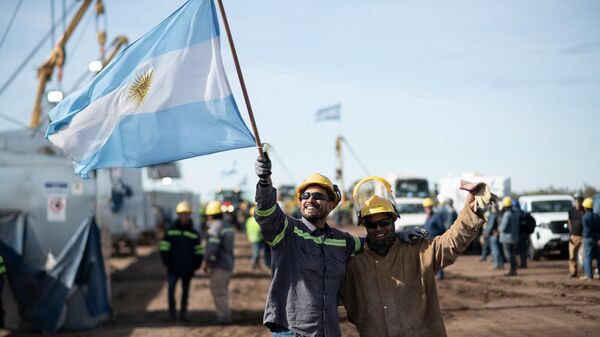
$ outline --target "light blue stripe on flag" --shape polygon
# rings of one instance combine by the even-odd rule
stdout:
[[[47,138],[74,161],[76,173],[85,178],[90,170],[109,167],[139,167],[255,145],[254,138],[243,121],[231,92],[221,60],[218,22],[213,0],[190,0],[155,28],[127,48],[88,85],[68,96],[50,112],[51,123],[46,134]]]
[[[338,104],[324,108],[318,110],[316,114],[316,119],[317,121],[326,120],[339,120],[340,118],[341,104]]]

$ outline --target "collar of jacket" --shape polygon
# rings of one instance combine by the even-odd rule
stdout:
[[[301,219],[304,224],[309,230],[311,235],[315,236],[316,233],[318,237],[324,234],[328,234],[330,232],[330,228],[328,224],[326,223],[324,228],[320,229],[313,225],[311,222],[304,218]]]

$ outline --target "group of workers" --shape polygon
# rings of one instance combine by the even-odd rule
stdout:
[[[274,336],[341,336],[337,309],[339,299],[348,313],[349,321],[356,325],[361,336],[446,336],[435,283],[435,273],[454,262],[458,256],[477,235],[485,220],[483,210],[493,199],[486,184],[477,185],[470,190],[465,205],[453,225],[441,235],[430,239],[423,238],[423,233],[416,230],[399,236],[394,234],[394,222],[399,216],[393,200],[389,183],[380,177],[368,177],[364,179],[377,182],[379,188],[364,190],[385,192],[361,198],[359,184],[354,189],[355,206],[359,211],[359,224],[366,228],[366,240],[362,239],[327,225],[327,217],[341,199],[340,190],[326,177],[317,173],[308,177],[297,187],[296,198],[300,203],[301,219],[296,219],[285,214],[277,203],[276,191],[271,180],[271,162],[266,154],[257,159],[255,167],[259,180],[256,189],[256,205],[255,217],[262,230],[263,237],[272,250],[272,278],[264,314],[264,323]]]
[[[320,174],[308,176],[296,189],[296,198],[300,204],[301,219],[286,215],[277,202],[277,192],[271,181],[271,162],[266,154],[257,160],[255,168],[259,179],[256,189],[254,216],[246,224],[246,229],[253,247],[253,266],[257,265],[262,241],[268,245],[271,256],[265,258],[265,265],[272,268],[272,278],[264,314],[264,323],[274,336],[341,336],[337,308],[339,303],[343,304],[348,314],[349,321],[356,325],[361,336],[446,336],[435,283],[435,274],[454,262],[458,256],[477,235],[485,219],[483,215],[484,207],[491,199],[487,185],[482,184],[471,190],[464,207],[452,225],[431,239],[427,238],[425,231],[415,229],[396,234],[394,224],[400,216],[392,196],[390,183],[379,177],[367,177],[360,181],[355,188],[353,195],[360,225],[366,228],[366,238],[360,238],[332,227],[327,222],[327,217],[341,200],[341,191],[328,178]],[[176,320],[175,285],[181,279],[182,293],[179,319],[186,322],[190,280],[203,263],[210,280],[210,288],[215,304],[219,323],[231,323],[231,312],[228,302],[228,287],[234,264],[233,250],[234,228],[224,220],[219,202],[210,202],[206,208],[208,235],[204,248],[199,234],[193,227],[190,204],[182,201],[175,210],[178,215],[173,227],[167,229],[160,245],[161,258],[167,268],[168,286],[169,320]],[[431,207],[430,218],[435,217]]]
[[[529,237],[533,232],[535,228],[535,221],[530,214],[522,212],[517,201],[507,196],[502,199],[502,207],[501,211],[497,205],[492,205],[488,211],[488,222],[486,223],[482,232],[483,242],[481,261],[485,261],[489,254],[492,258],[492,269],[503,270],[505,261],[509,263],[509,269],[505,276],[516,276],[518,267],[523,268],[527,268],[527,260],[529,252]]]
[[[527,260],[529,256],[529,237],[534,231],[536,225],[535,220],[530,214],[522,211],[518,202],[506,196],[502,201],[502,210],[495,205],[490,209],[489,218],[482,232],[484,241],[482,250],[481,261],[485,261],[489,254],[492,258],[492,269],[503,270],[505,261],[509,263],[509,270],[504,276],[517,276],[517,268],[527,268]],[[574,194],[575,204],[569,212],[568,219],[569,243],[569,277],[578,277],[578,261],[579,249],[583,249],[583,268],[584,274],[579,279],[586,280],[592,280],[594,275],[592,267],[594,259],[600,259],[600,215],[593,212],[593,198],[584,198],[581,193]]]
[[[510,197],[503,200],[503,212],[494,211],[495,197],[484,182],[471,186],[464,206],[458,215],[450,202],[435,213],[432,200],[426,199],[423,204],[427,215],[426,231],[415,229],[396,234],[394,223],[401,216],[397,211],[389,183],[380,177],[367,177],[357,183],[353,193],[354,205],[358,212],[358,224],[365,227],[366,237],[360,238],[330,226],[327,222],[328,216],[341,200],[341,191],[326,176],[316,173],[308,177],[297,187],[296,198],[299,202],[301,218],[287,216],[277,202],[277,192],[271,181],[271,161],[266,153],[256,159],[255,170],[259,179],[255,196],[256,206],[246,224],[248,238],[253,247],[252,268],[258,268],[260,252],[264,252],[265,266],[271,266],[272,277],[262,322],[274,336],[341,336],[338,314],[338,303],[345,307],[349,321],[356,326],[361,336],[377,337],[410,336],[447,336],[438,299],[435,278],[443,278],[443,268],[454,263],[457,258],[478,235],[489,214],[490,218],[485,232],[500,243],[510,264],[508,275],[516,275],[516,256],[519,243],[520,219]],[[176,318],[174,291],[177,280],[182,279],[182,294],[180,319],[186,320],[189,284],[194,271],[200,268],[204,257],[204,270],[210,275],[210,287],[220,323],[232,322],[228,301],[228,287],[234,264],[233,250],[234,228],[224,221],[220,205],[213,201],[207,206],[208,238],[204,251],[198,233],[192,228],[191,207],[184,202],[177,206],[178,218],[173,228],[167,230],[160,244],[161,254],[169,274],[169,319]],[[591,278],[591,256],[597,257],[599,233],[587,233],[585,224],[599,222],[590,228],[600,229],[600,218],[589,210],[581,215],[583,243],[587,258],[583,269]],[[591,204],[587,199],[580,204],[586,210],[591,209]],[[569,219],[569,227],[577,227],[577,221]]]
[[[162,260],[167,269],[168,278],[168,291],[169,321],[177,320],[175,290],[177,282],[181,279],[181,298],[179,319],[184,322],[188,321],[187,311],[190,281],[196,271],[204,264],[203,271],[209,275],[210,290],[216,309],[218,322],[224,324],[232,322],[231,310],[229,306],[228,289],[234,266],[234,229],[232,225],[223,219],[222,204],[217,201],[213,201],[208,204],[205,211],[208,226],[206,246],[202,245],[201,238],[199,234],[194,228],[191,216],[192,209],[188,201],[181,201],[176,208],[177,218],[173,226],[165,230],[164,238],[160,241],[159,246]]]

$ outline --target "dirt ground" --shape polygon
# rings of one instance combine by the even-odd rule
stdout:
[[[438,282],[440,300],[449,337],[486,336],[532,336],[559,337],[600,336],[600,280],[584,281],[567,278],[567,260],[552,260],[531,261],[528,269],[519,270],[519,276],[509,278],[502,276],[502,272],[489,270],[489,263],[478,262],[478,256],[462,256],[455,264],[447,269],[446,279]],[[65,336],[144,336],[151,337],[208,336],[239,337],[270,336],[261,324],[263,310],[270,279],[268,271],[249,271],[250,247],[243,234],[238,233],[236,239],[236,269],[230,288],[230,300],[234,315],[234,325],[217,326],[213,303],[208,288],[208,280],[203,273],[198,273],[192,281],[190,293],[189,317],[191,322],[187,324],[173,324],[166,321],[167,311],[166,275],[156,249],[152,247],[140,247],[137,258],[113,258],[110,263],[114,271],[112,277],[112,302],[115,317],[93,331],[59,333]],[[358,335],[355,329],[345,318],[344,312],[340,310],[343,335],[354,337]],[[0,336],[27,336],[27,334],[2,331]]]

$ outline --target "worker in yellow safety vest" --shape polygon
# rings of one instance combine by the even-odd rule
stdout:
[[[264,267],[270,268],[271,253],[270,248],[264,240],[261,234],[261,230],[260,226],[254,217],[255,207],[252,207],[249,212],[249,216],[245,223],[247,238],[252,247],[251,270],[260,269],[260,261],[259,263],[261,252],[263,255]]]

